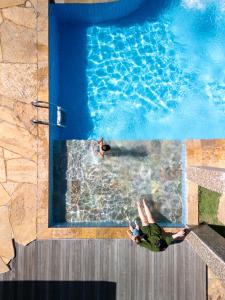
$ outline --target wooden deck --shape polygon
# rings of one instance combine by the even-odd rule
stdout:
[[[16,246],[16,258],[12,264],[12,271],[0,276],[0,299],[6,300],[29,299],[42,299],[105,300],[165,300],[206,300],[206,266],[193,250],[187,241],[170,247],[162,253],[154,253],[134,245],[128,240],[93,240],[60,240],[36,241],[26,247]]]

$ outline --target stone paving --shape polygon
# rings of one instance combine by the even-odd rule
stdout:
[[[225,288],[222,284],[221,282],[212,271],[210,268],[206,268],[208,269],[208,300],[225,300]]]
[[[0,3],[0,105],[1,109],[0,124],[0,237],[0,272],[8,271],[8,263],[14,256],[14,248],[12,242],[12,238],[20,244],[25,245],[29,243],[36,238],[37,185],[38,137],[38,131],[36,127],[31,124],[30,120],[37,116],[37,111],[31,106],[30,102],[37,99],[38,93],[40,89],[37,84],[38,72],[38,49],[40,46],[37,39],[37,21],[44,19],[42,6],[47,4],[46,1],[39,1],[39,3],[35,0],[28,1],[14,0],[9,1],[3,0]],[[46,53],[46,63],[47,61],[47,51]]]

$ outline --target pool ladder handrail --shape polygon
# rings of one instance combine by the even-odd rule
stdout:
[[[42,121],[37,119],[32,119],[31,121],[33,125],[37,124],[46,125],[50,126],[51,124],[50,123],[46,121]]]
[[[61,107],[55,104],[44,101],[38,100],[36,100],[31,102],[32,106],[39,108],[43,108],[50,109],[50,106],[55,106],[57,109],[57,123],[51,123],[48,121],[44,120],[32,119],[31,121],[33,125],[38,124],[50,126],[51,125],[60,127],[64,127],[66,126],[61,124],[62,118],[62,111],[65,111]]]
[[[45,108],[49,109],[50,107],[49,103],[45,101],[35,100],[37,101],[32,101],[31,104],[35,107],[41,108]]]

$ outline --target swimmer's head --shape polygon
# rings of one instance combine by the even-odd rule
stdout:
[[[105,152],[110,150],[112,148],[107,144],[103,144],[105,145],[102,145],[101,149]]]

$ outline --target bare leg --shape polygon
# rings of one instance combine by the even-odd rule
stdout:
[[[148,221],[145,215],[144,214],[143,210],[140,204],[140,202],[137,203],[137,204],[139,216],[141,220],[143,226],[147,226],[148,225]]]
[[[143,201],[145,213],[147,217],[148,223],[152,224],[150,223],[154,223],[156,222],[153,216],[152,215],[150,210],[148,206],[147,207],[146,199],[143,200]]]
[[[135,221],[135,228],[138,230],[140,230],[140,228],[136,220]]]
[[[129,228],[131,232],[134,228],[133,227],[133,225],[132,227],[130,220],[129,222]]]

